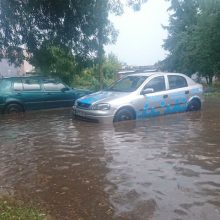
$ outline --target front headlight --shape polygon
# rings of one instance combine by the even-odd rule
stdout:
[[[110,108],[110,104],[106,103],[101,103],[97,104],[94,104],[92,107],[93,110],[109,110]]]
[[[76,99],[73,106],[77,106],[77,101]]]

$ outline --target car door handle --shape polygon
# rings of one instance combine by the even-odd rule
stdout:
[[[47,93],[47,95],[51,95],[51,93]]]
[[[166,98],[168,98],[168,95],[163,95],[164,100]]]
[[[185,90],[185,94],[189,94],[189,93],[188,89],[186,92]]]

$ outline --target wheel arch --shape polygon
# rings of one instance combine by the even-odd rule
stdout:
[[[194,101],[198,102],[199,106],[198,109],[199,111],[202,107],[202,101],[200,97],[198,96],[195,96],[191,97],[187,103],[187,106],[186,111],[189,111],[189,108],[190,106],[193,102]]]
[[[3,112],[5,112],[5,111],[9,105],[14,104],[18,105],[22,107],[23,112],[25,112],[25,108],[23,103],[21,101],[15,100],[11,100],[7,101],[4,107]]]
[[[188,106],[190,102],[192,102],[194,100],[199,101],[199,102],[202,106],[202,101],[200,97],[198,96],[193,96],[188,100],[187,105]]]
[[[127,109],[131,111],[133,113],[134,119],[135,121],[136,117],[136,112],[134,108],[135,107],[133,107],[129,105],[124,105],[126,106],[122,106],[115,111],[114,116],[115,117],[118,112],[123,109]]]

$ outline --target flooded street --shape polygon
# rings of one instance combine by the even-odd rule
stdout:
[[[105,220],[111,219],[120,220],[175,220],[180,219],[189,220],[220,220],[220,98],[208,98],[202,111],[193,113],[182,113],[152,118],[147,120],[105,125],[91,123],[72,120],[70,110],[31,112],[19,117],[11,117],[1,116],[0,123],[0,194],[11,194],[16,198],[35,204],[46,210],[57,220],[88,220],[92,219]]]

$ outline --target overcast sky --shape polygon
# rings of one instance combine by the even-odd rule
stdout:
[[[158,61],[163,59],[166,53],[162,47],[163,41],[167,36],[167,32],[163,29],[161,25],[167,25],[169,16],[167,10],[169,6],[168,2],[164,0],[148,0],[148,2],[142,6],[142,8],[140,11],[136,12],[129,8],[125,8],[124,14],[121,16],[112,16],[111,19],[115,27],[119,32],[116,44],[107,46],[106,51],[107,53],[112,52],[117,55],[120,61],[125,62],[129,65],[151,65]]]

